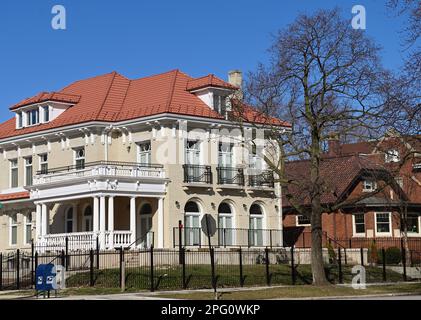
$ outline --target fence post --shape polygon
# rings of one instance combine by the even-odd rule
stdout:
[[[16,256],[16,284],[17,290],[20,290],[20,251],[21,250],[17,249]]]
[[[66,235],[65,242],[65,270],[68,271],[69,261],[69,240],[67,236]]]
[[[61,252],[61,262],[62,266],[65,266],[65,252],[63,249]]]
[[[270,264],[269,259],[269,250],[266,246],[265,251],[265,261],[266,267],[265,265],[266,272],[266,276],[267,286],[270,286],[270,277],[269,262]]]
[[[34,243],[32,238],[31,240],[31,285],[34,286],[35,286],[34,279],[34,274],[35,270],[34,267]]]
[[[349,242],[349,248],[352,248],[352,240],[350,237]]]
[[[244,283],[243,272],[243,268],[242,253],[242,249],[240,246],[239,251],[239,265],[240,271],[239,269],[240,273],[240,287],[243,287]]]
[[[403,280],[406,281],[407,281],[407,277],[406,262],[406,254],[405,249],[403,246],[401,251],[402,255],[402,259],[403,273]]]
[[[99,238],[97,235],[96,242],[96,269],[99,269],[99,263],[100,265],[99,260]]]
[[[179,250],[181,249],[182,245],[182,221],[180,220],[178,221],[179,225],[178,229],[179,237]]]
[[[211,268],[211,275],[212,287],[214,290],[215,298],[217,301],[217,297],[216,288],[217,286],[215,274],[215,263],[214,252],[214,248],[210,248],[210,252]]]
[[[90,249],[90,254],[89,252],[90,258],[90,286],[94,286],[94,253],[92,249]]]
[[[38,265],[38,252],[35,252],[35,271],[37,269]]]
[[[182,256],[182,281],[183,289],[185,289],[187,288],[186,277],[185,260],[185,248],[181,248]]]
[[[3,277],[3,255],[4,254],[0,253],[0,291],[4,290],[3,289],[3,285],[2,283]]]
[[[361,266],[364,266],[364,252],[362,246],[360,249],[360,256]]]
[[[344,264],[347,265],[347,254],[345,246],[343,249],[344,251]]]
[[[294,245],[292,245],[291,248],[291,272],[292,284],[295,285],[296,283],[296,279],[294,258]]]
[[[125,278],[126,280],[125,271],[125,256],[124,249],[122,246],[120,249],[120,282],[121,292],[125,292]]]
[[[342,285],[343,281],[342,266],[341,252],[341,248],[339,247],[338,247],[338,269],[339,283],[341,283]]]
[[[154,292],[154,258],[154,253],[153,246],[151,246],[150,251],[150,291],[153,292]]]
[[[382,269],[383,280],[385,283],[387,279],[386,278],[386,257],[385,250],[386,249],[382,248],[382,264],[383,268]]]
[[[250,243],[251,233],[250,235],[251,230],[249,229],[247,229],[247,233],[248,237],[247,236],[248,242],[248,248],[250,248]]]
[[[305,248],[305,232],[303,232],[302,235],[302,240],[303,244],[302,247]]]
[[[223,228],[223,238],[224,248],[226,248],[226,228]]]

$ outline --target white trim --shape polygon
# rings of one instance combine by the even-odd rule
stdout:
[[[13,213],[13,214],[9,216],[9,246],[12,247],[16,247],[18,244],[18,224],[17,217],[18,213]],[[12,228],[15,227],[16,227],[16,243],[13,244],[12,241]],[[16,219],[16,222],[14,223],[12,223],[13,221],[12,215],[14,215]]]
[[[9,162],[9,187],[10,189],[14,189],[19,187],[19,163],[18,158],[13,158],[8,160]],[[17,170],[17,177],[18,183],[17,181],[17,186],[14,187],[12,184],[12,169],[13,169],[16,168]],[[12,167],[12,162],[15,161],[16,161],[16,166]]]
[[[391,237],[392,235],[392,216],[391,212],[374,212],[374,220],[375,226],[374,231],[376,236],[383,237]],[[389,218],[389,232],[377,232],[377,214],[388,214]]]
[[[353,237],[365,237],[366,235],[366,219],[365,221],[366,215],[363,213],[357,213],[353,214],[352,215],[352,223]],[[364,228],[365,232],[363,233],[357,233],[356,231],[355,216],[356,214],[360,215],[360,214],[363,215],[364,219]]]

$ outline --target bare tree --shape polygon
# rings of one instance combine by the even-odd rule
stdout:
[[[312,15],[301,15],[291,24],[277,34],[269,51],[271,59],[269,63],[260,65],[255,73],[250,74],[246,89],[247,102],[259,107],[261,112],[268,120],[270,116],[277,116],[292,123],[292,130],[281,135],[277,129],[273,129],[272,141],[276,142],[280,157],[275,161],[268,157],[264,159],[277,175],[277,180],[285,187],[287,194],[289,186],[306,187],[302,189],[309,201],[309,214],[300,204],[300,199],[294,199],[292,192],[288,194],[290,203],[295,204],[298,212],[310,216],[312,240],[311,258],[313,279],[313,285],[327,285],[322,256],[322,213],[340,209],[344,203],[337,203],[334,207],[328,208],[323,206],[321,197],[325,190],[325,184],[320,170],[324,157],[325,146],[333,131],[350,140],[373,138],[380,137],[383,128],[380,120],[387,97],[382,89],[388,85],[382,81],[389,78],[388,73],[384,71],[379,62],[379,48],[360,30],[351,29],[351,23],[342,17],[339,9],[321,10]],[[293,159],[307,159],[309,163],[309,172],[304,174],[302,180],[298,177],[292,178],[285,171],[285,161]],[[244,111],[239,103],[236,111],[239,115]],[[267,120],[266,129],[270,127],[271,122]]]

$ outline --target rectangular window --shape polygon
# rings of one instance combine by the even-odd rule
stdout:
[[[390,150],[386,151],[385,156],[385,162],[389,163],[392,162],[399,162],[400,160],[399,151],[394,149],[392,150]]]
[[[391,233],[391,224],[390,213],[376,213],[376,232],[379,233]]]
[[[15,188],[18,187],[18,161],[17,159],[14,159],[10,160],[11,180],[11,188]]]
[[[32,240],[32,214],[30,213],[26,216],[25,217],[25,242],[26,244],[30,244]]]
[[[38,109],[34,109],[29,111],[28,111],[27,115],[27,119],[28,125],[34,125],[39,123],[39,111]]]
[[[15,214],[10,217],[10,245],[17,245],[17,230],[18,226],[17,222],[17,218],[16,214]]]
[[[226,98],[227,97],[215,94],[213,96],[213,102],[214,110],[221,114],[221,115],[225,115],[226,111]]]
[[[420,228],[419,223],[420,225],[419,215],[415,213],[408,213],[407,216],[407,229],[408,233],[418,233],[420,232]]]
[[[46,152],[45,154],[41,154],[39,155],[40,169],[41,174],[47,174],[48,172],[48,155]]]
[[[138,157],[138,162],[142,164],[146,164],[147,165],[151,163],[151,143],[149,142],[138,143],[138,148],[139,152]]]
[[[310,225],[311,223],[310,218],[306,216],[302,215],[298,215],[297,218],[297,226],[304,225]]]
[[[75,154],[75,161],[76,169],[79,170],[84,169],[85,167],[85,149],[83,148],[79,148],[74,150]]]
[[[32,185],[33,179],[32,161],[32,157],[29,157],[25,158],[25,185],[29,186]]]
[[[229,143],[219,143],[219,151],[218,158],[219,166],[222,167],[232,167],[233,165],[233,144]]]
[[[374,192],[376,190],[377,186],[375,181],[371,180],[364,180],[363,183],[363,191],[366,192]]]
[[[49,116],[49,106],[44,106],[43,109],[44,122],[48,122],[50,117]]]
[[[20,112],[18,113],[17,114],[17,126],[18,128],[22,128],[23,124],[23,122],[22,113]]]
[[[354,214],[354,233],[357,234],[365,234],[365,215],[363,214]]]
[[[186,144],[186,164],[196,165],[200,165],[200,142],[196,140],[188,140]]]

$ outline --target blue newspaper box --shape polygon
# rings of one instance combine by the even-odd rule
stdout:
[[[54,290],[53,286],[56,275],[56,274],[57,273],[53,272],[54,268],[54,264],[50,263],[48,264],[42,264],[37,266],[35,275],[36,277],[36,282],[35,289],[38,291],[47,291]]]

